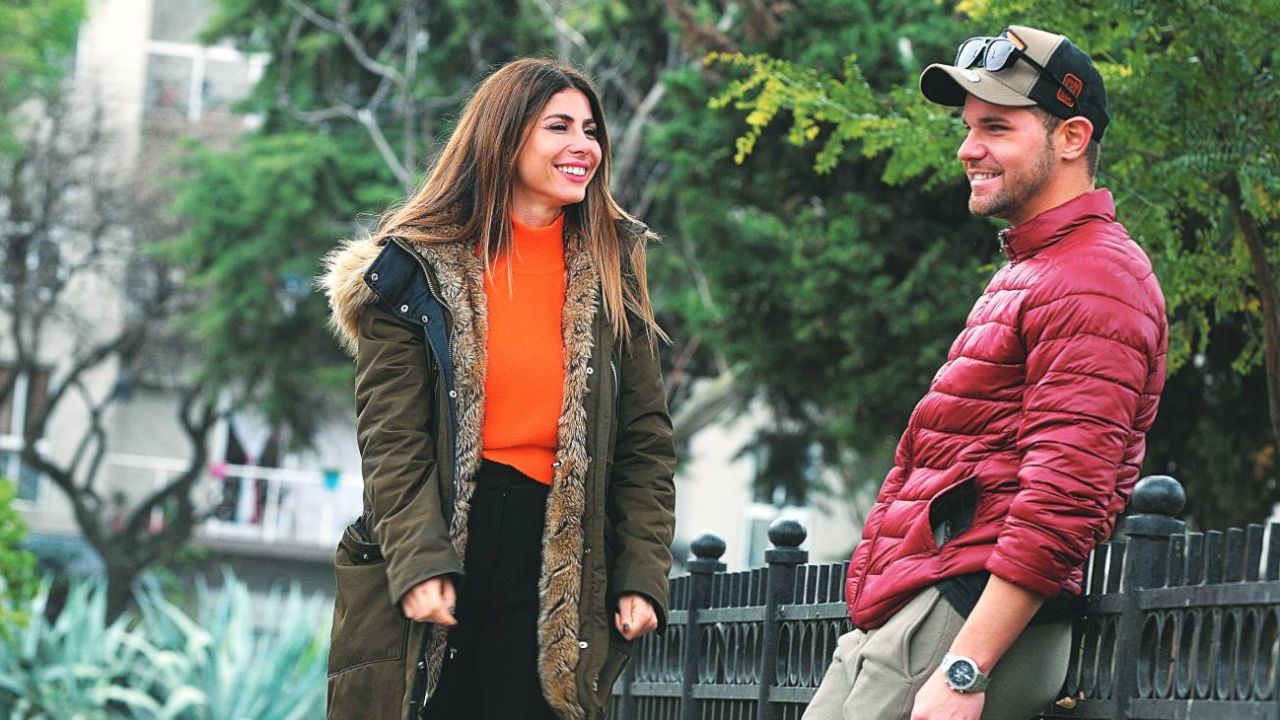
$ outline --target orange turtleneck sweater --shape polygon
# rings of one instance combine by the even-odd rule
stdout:
[[[558,425],[562,407],[564,386],[562,313],[565,297],[565,269],[563,239],[563,213],[553,224],[540,228],[529,227],[512,218],[514,244],[510,254],[497,259],[485,280],[488,310],[487,363],[482,451],[482,457],[513,467],[533,479],[548,485],[553,481]]]

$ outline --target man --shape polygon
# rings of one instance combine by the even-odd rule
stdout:
[[[1089,57],[1063,36],[1014,25],[996,38],[974,38],[961,45],[955,65],[930,65],[920,77],[923,95],[942,105],[961,106],[968,133],[957,153],[969,179],[971,212],[1011,222],[998,236],[1008,263],[995,274],[910,420],[851,562],[845,593],[856,630],[840,638],[832,664],[804,717],[808,720],[920,718],[1026,720],[1051,703],[1063,682],[1085,559],[1092,548],[1109,534],[1137,478],[1164,381],[1167,329],[1163,298],[1148,259],[1117,222],[1111,193],[1093,186],[1098,153],[1109,120],[1104,83]]]

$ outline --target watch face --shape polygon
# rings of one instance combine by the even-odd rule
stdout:
[[[972,686],[976,680],[977,674],[977,668],[970,662],[966,660],[954,660],[946,670],[946,677],[953,688],[962,689]]]

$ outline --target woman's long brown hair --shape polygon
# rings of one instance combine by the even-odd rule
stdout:
[[[392,236],[423,243],[474,240],[485,251],[486,265],[509,249],[513,240],[508,215],[517,158],[535,118],[554,95],[566,89],[577,89],[588,98],[603,157],[582,202],[564,207],[566,238],[580,238],[600,275],[604,309],[615,336],[625,344],[633,334],[631,319],[639,319],[650,343],[666,337],[654,318],[646,281],[646,244],[656,236],[647,230],[638,235],[618,228],[638,222],[618,205],[610,193],[609,174],[611,162],[610,142],[602,106],[590,81],[576,69],[547,59],[525,58],[509,62],[480,83],[467,104],[455,130],[420,188],[405,202],[383,214],[373,238],[380,243]]]

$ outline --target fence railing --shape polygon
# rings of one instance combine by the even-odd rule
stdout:
[[[1135,489],[1122,539],[1100,545],[1091,555],[1086,570],[1087,613],[1076,625],[1063,699],[1043,712],[1045,718],[1184,720],[1256,720],[1280,718],[1277,666],[1280,659],[1280,523],[1192,534],[1178,518],[1186,500],[1179,483],[1161,475],[1142,480]],[[633,645],[631,663],[615,687],[609,717],[614,720],[799,720],[831,660],[838,637],[851,629],[842,593],[847,563],[810,565],[802,545],[807,532],[795,521],[780,520],[770,527],[766,567],[731,573],[723,572],[724,541],[709,533],[694,539],[687,575],[671,580],[671,609],[666,633],[644,637]]]

